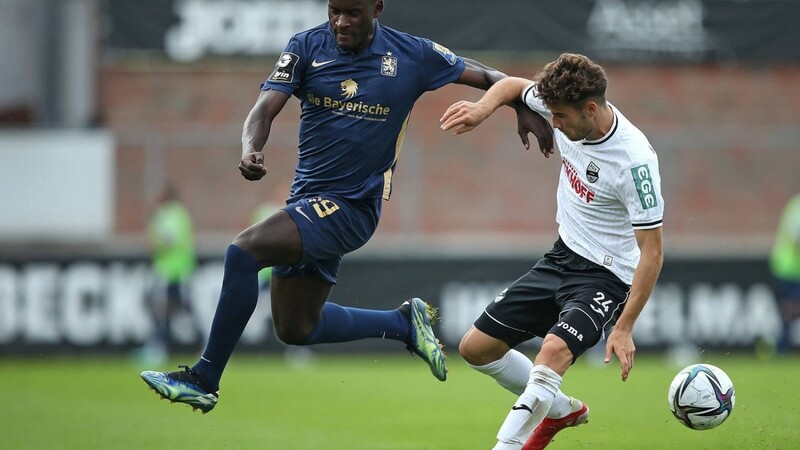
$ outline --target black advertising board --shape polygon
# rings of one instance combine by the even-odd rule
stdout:
[[[505,0],[500,7],[488,7],[480,0],[441,1],[403,0],[388,2],[380,21],[395,28],[430,38],[458,52],[487,51],[491,52],[556,54],[566,51],[583,53],[598,60],[636,63],[732,61],[753,62],[800,62],[800,28],[794,24],[800,15],[800,2],[780,0],[577,0],[566,2],[559,0]],[[275,54],[281,51],[291,35],[326,21],[327,2],[323,0],[145,0],[134,2],[126,0],[108,0],[105,10],[109,24],[106,42],[110,50],[139,49],[159,51],[178,61],[194,61],[208,56],[233,55],[250,56]]]
[[[153,277],[146,258],[76,258],[63,259],[11,260],[0,261],[0,354],[29,354],[83,351],[97,352],[126,350],[141,345],[154,330],[154,320],[147,303]],[[780,320],[765,259],[668,259],[652,297],[638,320],[634,335],[639,349],[657,349],[686,344],[707,348],[750,348],[756,340],[774,338],[780,328]],[[420,297],[439,307],[442,319],[436,326],[438,335],[447,347],[453,349],[474,320],[502,289],[529,269],[538,256],[529,258],[381,258],[347,257],[330,300],[343,305],[376,309],[394,309],[407,298]],[[171,336],[177,347],[196,352],[202,342],[193,323],[207,332],[215,309],[222,278],[222,259],[205,259],[190,283],[191,314],[175,318]],[[274,351],[285,348],[276,338],[272,327],[268,298],[263,297],[238,347],[245,350]],[[321,351],[402,351],[400,343],[371,339],[353,343],[313,347]]]

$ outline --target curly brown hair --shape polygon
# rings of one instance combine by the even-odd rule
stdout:
[[[605,93],[607,86],[607,78],[602,67],[583,55],[571,53],[563,53],[558,59],[547,64],[537,75],[534,80],[538,83],[537,90],[537,97],[541,98],[546,106],[551,106],[561,103],[580,108],[586,100],[591,99],[601,102],[605,102]]]

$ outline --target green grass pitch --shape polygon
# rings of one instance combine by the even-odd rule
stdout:
[[[204,449],[463,450],[492,448],[495,434],[515,398],[487,377],[470,369],[457,355],[450,357],[448,382],[440,383],[431,376],[423,362],[399,352],[373,355],[317,355],[309,366],[301,369],[288,364],[280,355],[260,356],[237,354],[228,366],[217,408],[205,416],[186,406],[160,401],[139,378],[140,367],[124,357],[62,357],[0,358],[0,390],[3,402],[0,412],[0,449],[161,449],[200,450]],[[758,360],[744,355],[704,354],[702,360],[721,367],[731,376],[737,391],[737,402],[731,417],[717,429],[696,432],[683,427],[670,414],[665,397],[669,383],[680,367],[668,365],[660,356],[639,354],[629,381],[621,383],[617,361],[600,368],[581,360],[569,371],[562,386],[565,392],[586,401],[592,410],[589,424],[561,432],[549,449],[800,449],[800,383],[800,358]],[[164,370],[195,359],[189,356],[168,362]]]

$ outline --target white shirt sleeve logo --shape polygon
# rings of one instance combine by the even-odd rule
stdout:
[[[646,164],[632,168],[631,171],[634,183],[642,205],[643,209],[649,209],[657,206],[657,201],[654,190],[653,183],[648,165]]]

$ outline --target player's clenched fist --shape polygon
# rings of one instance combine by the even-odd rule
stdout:
[[[239,168],[240,172],[245,179],[252,181],[256,181],[261,179],[266,173],[266,168],[264,165],[264,158],[263,153],[259,152],[245,153],[240,161]]]

